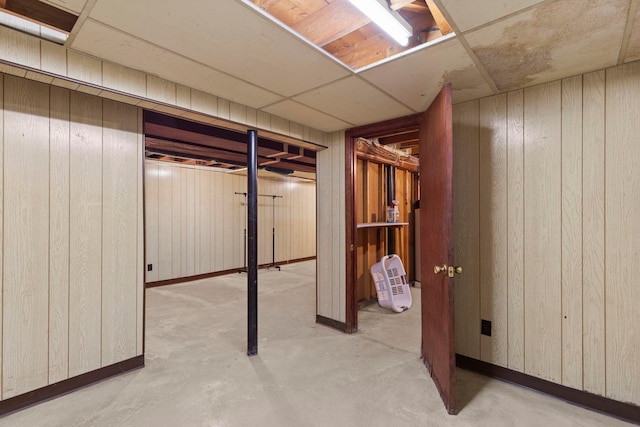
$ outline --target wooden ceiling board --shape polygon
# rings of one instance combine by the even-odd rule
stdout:
[[[227,74],[205,66],[116,30],[94,21],[88,19],[82,27],[72,44],[72,48],[136,70],[142,71],[205,92],[213,92],[218,96],[254,108],[258,108],[280,100],[280,96]]]
[[[74,13],[77,15],[79,15],[85,6],[88,0],[38,0],[40,1],[70,12]]]
[[[516,89],[608,67],[616,64],[625,29],[629,5],[629,0],[554,0],[540,5],[504,20],[465,35],[467,41],[499,89],[505,91]]]
[[[160,46],[213,68],[281,95],[288,96],[316,87],[349,74],[349,70],[332,59],[318,48],[302,40],[290,30],[286,30],[249,1],[225,0],[208,1],[202,0],[185,0],[178,2],[159,2],[152,0],[100,0],[91,11],[90,17],[152,44]]]
[[[303,123],[305,125],[324,132],[332,132],[345,129],[353,126],[353,124],[337,118],[291,100],[284,100],[263,109],[264,111],[290,120],[299,123]]]
[[[440,0],[441,8],[449,14],[453,23],[455,23],[459,30],[463,32],[477,27],[501,18],[539,3],[544,2],[544,0]]]
[[[394,96],[416,112],[425,111],[445,83],[453,83],[453,99],[456,103],[491,95],[492,90],[480,73],[469,55],[457,38],[450,36],[443,41],[414,50],[397,58],[370,68],[360,73],[363,78]]]
[[[296,101],[313,108],[335,115],[356,126],[381,121],[414,113],[412,110],[358,77],[354,76],[349,78],[337,81],[295,97]]]

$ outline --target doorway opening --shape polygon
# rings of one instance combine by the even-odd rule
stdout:
[[[247,237],[246,214],[247,171],[246,166],[246,134],[155,112],[144,111],[145,158],[146,286],[152,287],[238,272],[246,271],[246,241]],[[259,196],[258,262],[261,267],[274,267],[297,261],[315,259],[316,214],[315,205],[315,151],[269,138],[258,137],[258,164]]]

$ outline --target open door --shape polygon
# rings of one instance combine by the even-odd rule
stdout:
[[[452,95],[451,84],[444,87],[428,109],[419,119],[420,125],[419,149],[420,153],[420,242],[421,258],[422,356],[447,409],[450,414],[455,414],[455,373],[453,276],[456,272],[453,261],[452,164]]]

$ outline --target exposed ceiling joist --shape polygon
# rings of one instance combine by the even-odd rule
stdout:
[[[336,0],[325,7],[320,9],[298,22],[292,25],[292,29],[302,34],[313,43],[322,47],[362,27],[370,22],[368,18],[353,7],[348,0]]]

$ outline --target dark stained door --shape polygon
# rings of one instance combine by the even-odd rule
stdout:
[[[422,334],[422,356],[427,367],[449,413],[455,414],[455,370],[453,278],[449,277],[449,267],[453,266],[452,170],[452,92],[450,83],[444,87],[428,109],[420,118],[420,220],[421,280]],[[444,271],[437,273],[433,270],[435,266],[444,267]]]

